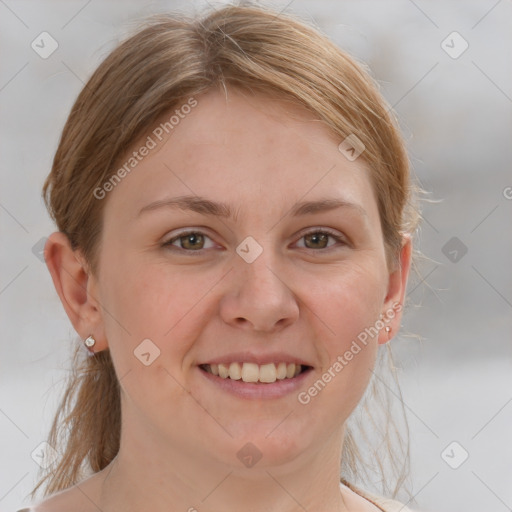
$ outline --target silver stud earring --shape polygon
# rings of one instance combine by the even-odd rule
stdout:
[[[385,329],[385,331],[389,334],[391,332],[391,328],[390,326],[386,326]]]
[[[96,342],[95,338],[91,335],[84,340],[84,344],[88,349],[92,351],[92,349],[96,343]]]

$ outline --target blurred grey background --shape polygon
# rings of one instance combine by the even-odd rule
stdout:
[[[311,21],[353,56],[369,65],[388,102],[394,106],[407,139],[414,171],[432,201],[422,203],[424,220],[418,237],[419,249],[429,258],[421,263],[419,277],[412,277],[402,335],[392,341],[410,427],[412,465],[411,480],[418,510],[443,512],[512,511],[512,169],[512,2],[505,0],[438,1],[418,0],[290,0],[267,3]],[[71,341],[76,338],[38,253],[40,240],[55,230],[41,201],[40,191],[72,103],[95,67],[139,18],[170,9],[194,12],[205,7],[205,1],[30,1],[0,0],[0,95],[1,165],[0,218],[2,245],[0,269],[1,352],[0,363],[0,511],[13,511],[27,500],[39,468],[32,455],[46,437],[68,367]]]

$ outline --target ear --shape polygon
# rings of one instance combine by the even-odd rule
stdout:
[[[408,278],[411,264],[412,254],[412,243],[410,235],[407,234],[403,236],[403,243],[400,251],[399,260],[396,268],[390,272],[389,277],[387,294],[383,306],[382,314],[384,327],[380,329],[378,341],[379,344],[386,344],[399,331],[402,315]],[[387,325],[391,329],[389,333],[384,329]]]
[[[56,290],[63,306],[74,328],[83,340],[92,334],[96,340],[95,352],[105,349],[107,345],[99,302],[93,293],[97,289],[94,276],[88,271],[85,260],[79,250],[73,250],[67,236],[61,232],[55,232],[50,235],[45,245],[44,256]]]

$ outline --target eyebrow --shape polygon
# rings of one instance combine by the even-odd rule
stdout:
[[[188,195],[171,198],[167,198],[153,202],[143,207],[138,213],[138,217],[143,213],[162,208],[176,208],[185,211],[192,211],[201,214],[225,218],[230,218],[236,221],[238,212],[233,210],[231,206],[225,203],[217,202],[196,195],[192,196]],[[337,198],[323,198],[315,201],[305,201],[297,203],[291,208],[290,213],[294,217],[323,212],[341,208],[350,208],[364,217],[368,217],[366,211],[358,204]]]

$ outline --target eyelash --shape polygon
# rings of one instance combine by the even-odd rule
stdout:
[[[180,233],[162,244],[162,246],[173,251],[188,253],[187,255],[191,255],[196,254],[200,255],[208,249],[190,250],[171,245],[176,241],[178,241],[182,238],[192,234],[205,236],[210,239],[212,238],[203,232],[196,230],[190,230]],[[300,238],[301,239],[308,235],[317,234],[324,234],[329,236],[342,245],[349,245],[344,237],[324,228],[322,229],[316,229],[303,234]],[[313,249],[305,248],[306,250],[315,252],[328,251],[334,248],[332,246],[321,249]]]

